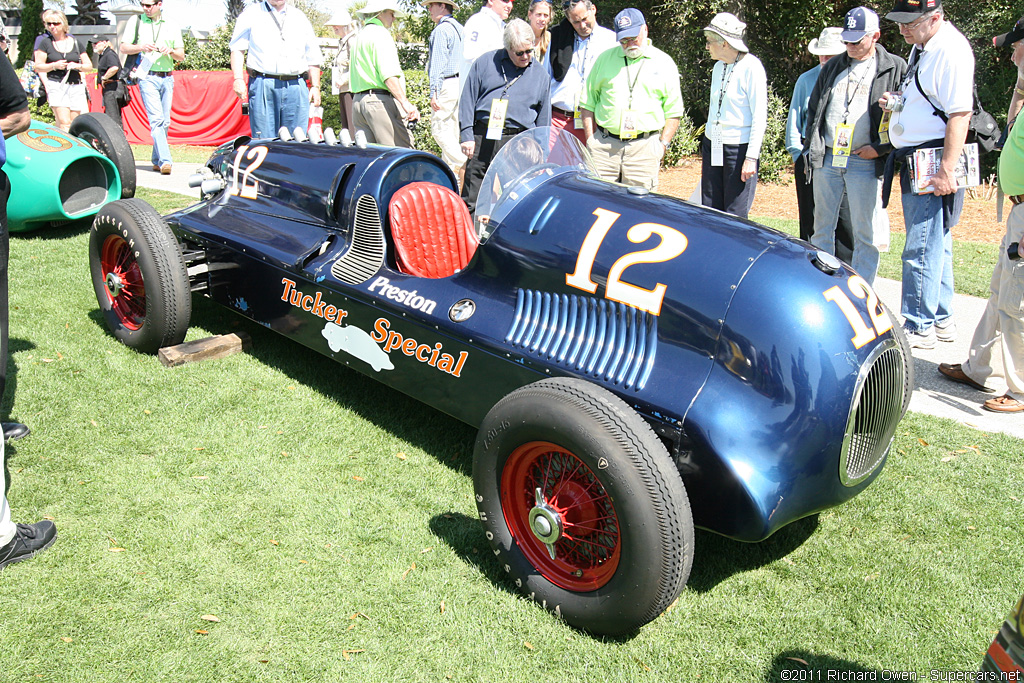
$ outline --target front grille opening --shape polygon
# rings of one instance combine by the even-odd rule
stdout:
[[[905,384],[907,373],[907,360],[901,347],[892,340],[881,346],[865,364],[858,381],[846,429],[839,472],[842,483],[847,486],[855,486],[869,476],[882,462],[891,445],[896,427],[904,412]]]
[[[71,218],[102,205],[107,199],[111,185],[105,166],[95,157],[77,159],[67,167],[61,177],[58,188],[63,209]]]

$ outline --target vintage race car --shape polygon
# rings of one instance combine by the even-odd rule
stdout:
[[[113,202],[93,222],[90,244],[92,283],[109,329],[124,343],[146,353],[181,341],[189,324],[191,295],[197,293],[478,428],[473,470],[477,507],[498,563],[521,592],[576,627],[598,634],[628,634],[659,615],[679,596],[690,574],[695,525],[739,540],[760,541],[790,522],[839,504],[862,492],[879,474],[912,389],[910,353],[898,326],[868,284],[838,260],[785,235],[716,211],[598,179],[586,152],[571,135],[544,128],[521,133],[490,164],[473,218],[456,193],[457,182],[446,165],[430,154],[413,150],[290,140],[240,140],[220,148],[209,161],[200,203],[162,218],[139,199]]]
[[[111,118],[102,113],[80,115],[73,120],[68,134],[51,124],[33,120],[28,130],[6,141],[8,157],[3,169],[10,178],[11,190],[8,206],[8,223],[10,232],[26,231],[94,216],[105,203],[135,196],[136,170],[132,151],[122,130]]]
[[[1024,596],[1022,596],[999,629],[985,655],[977,681],[1024,681]]]

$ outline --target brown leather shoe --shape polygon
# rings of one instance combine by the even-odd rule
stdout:
[[[1006,413],[1011,413],[1024,412],[1024,404],[1008,395],[1003,396],[986,400],[983,405],[985,409],[993,412]]]
[[[163,175],[170,175],[172,171],[172,165],[169,163],[164,163],[160,168],[160,173]]]
[[[941,374],[953,381],[964,384],[982,392],[993,393],[994,389],[989,388],[973,380],[963,372],[961,364],[956,364],[940,363],[938,370]]]

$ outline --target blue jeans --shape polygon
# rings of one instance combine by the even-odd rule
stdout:
[[[944,216],[942,197],[931,194],[915,195],[904,190],[901,197],[906,231],[906,243],[903,253],[901,314],[914,330],[925,334],[937,322],[943,322],[952,316],[951,306],[953,295],[952,246],[951,228],[957,224],[963,203],[964,190],[960,189],[952,198],[955,208],[948,217]],[[904,188],[909,186],[909,182],[903,182]]]
[[[256,76],[251,78],[248,85],[250,130],[253,138],[276,138],[280,128],[285,126],[292,135],[296,127],[307,130],[309,119],[309,89],[305,81],[300,78],[290,81]]]
[[[849,157],[846,169],[833,167],[833,155],[829,148],[824,158],[822,167],[813,170],[814,211],[814,232],[810,241],[817,248],[830,254],[835,254],[835,233],[844,194],[849,198],[849,220],[853,235],[853,252],[851,265],[869,284],[873,284],[879,263],[879,253],[875,237],[879,215],[877,209],[881,203],[881,178],[876,175],[876,162],[853,155]]]
[[[173,163],[167,137],[167,132],[170,124],[174,85],[173,76],[160,76],[146,75],[139,79],[139,88],[150,125],[150,130],[153,142],[152,163],[157,166]]]

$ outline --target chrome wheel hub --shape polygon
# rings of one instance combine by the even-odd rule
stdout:
[[[120,276],[113,272],[111,272],[106,275],[105,282],[106,286],[112,297],[116,297],[124,287],[124,282]]]
[[[532,533],[547,547],[550,558],[555,559],[555,544],[562,535],[563,527],[563,522],[560,514],[546,502],[541,489],[537,488],[535,492],[535,499],[536,503],[529,513],[529,523]]]

